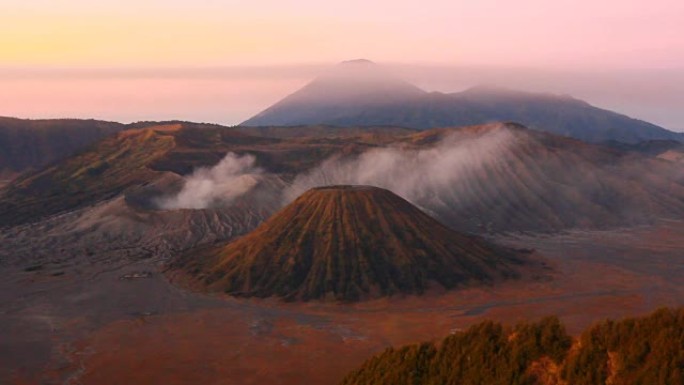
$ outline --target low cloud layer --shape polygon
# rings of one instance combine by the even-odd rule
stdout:
[[[199,168],[185,178],[184,188],[176,195],[156,199],[156,205],[161,209],[203,209],[218,206],[224,206],[229,204],[239,197],[253,189],[258,183],[263,170],[255,166],[255,157],[251,155],[240,156],[229,152],[218,164],[209,168]]]

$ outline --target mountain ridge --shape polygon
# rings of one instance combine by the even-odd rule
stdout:
[[[476,125],[498,121],[517,121],[529,127],[592,142],[602,142],[612,140],[629,143],[655,139],[666,139],[684,141],[684,133],[677,133],[651,123],[637,119],[612,111],[593,106],[587,102],[565,95],[519,91],[495,86],[475,86],[461,92],[446,93],[440,92],[427,92],[387,72],[380,64],[339,65],[239,125],[244,126],[281,126],[323,124],[342,126],[365,126],[388,125],[419,129],[454,126]]]
[[[294,198],[308,189],[321,184],[372,184],[392,190],[443,222],[461,231],[480,233],[516,231],[554,231],[570,228],[600,228],[648,223],[656,218],[680,216],[684,209],[684,176],[674,163],[633,152],[628,152],[529,129],[510,123],[467,127],[435,129],[417,132],[389,127],[366,133],[363,127],[342,129],[318,126],[313,137],[282,135],[287,128],[263,130],[246,128],[204,127],[164,125],[125,131],[71,157],[22,176],[0,190],[0,227],[35,222],[48,216],[92,205],[122,194],[142,196],[131,191],[141,185],[153,184],[166,173],[175,173],[175,188],[166,187],[156,194],[175,194],[185,177],[198,168],[215,166],[228,152],[255,156],[255,165],[274,177],[283,180]],[[387,178],[395,172],[416,180],[415,189],[408,189],[394,178]],[[433,168],[431,160],[439,160],[444,167]],[[376,156],[384,157],[393,163],[373,161]],[[124,165],[135,168],[122,173]],[[294,131],[304,134],[307,126]],[[377,166],[390,169],[373,171]],[[428,181],[427,190],[419,186]],[[152,207],[148,201],[140,207]],[[359,167],[367,172],[357,173]]]
[[[89,119],[23,119],[8,117],[0,117],[0,178],[4,176],[13,177],[29,169],[36,169],[73,154],[98,141],[117,132],[126,129],[126,125],[120,123]]]

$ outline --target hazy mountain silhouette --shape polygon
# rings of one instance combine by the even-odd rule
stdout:
[[[684,140],[684,134],[672,132],[656,125],[607,110],[595,107],[583,101],[567,96],[539,93],[532,93],[487,86],[480,86],[456,93],[426,92],[389,74],[383,67],[365,59],[342,63],[294,93],[243,123],[244,126],[287,126],[317,124],[325,124],[343,126],[363,126],[390,125],[421,129],[482,124],[497,121],[515,121],[532,128],[593,142],[601,142],[611,140],[630,143],[654,139]]]
[[[370,108],[381,108],[388,104],[402,104],[409,100],[416,100],[426,93],[417,87],[385,73],[383,68],[367,60],[355,60],[341,63],[332,70],[317,78],[302,88],[244,123],[245,126],[279,126],[306,125],[320,123],[337,124],[348,121],[351,116],[357,116],[364,111]]]

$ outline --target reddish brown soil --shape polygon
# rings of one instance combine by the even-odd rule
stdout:
[[[573,333],[607,317],[616,318],[644,314],[660,306],[676,306],[684,304],[684,266],[681,256],[684,249],[684,224],[672,222],[659,227],[607,232],[577,232],[539,238],[514,238],[498,239],[513,245],[531,244],[546,256],[556,271],[554,278],[529,282],[508,282],[497,286],[416,297],[377,300],[353,305],[284,303],[274,300],[224,298],[219,305],[113,322],[93,332],[88,337],[69,347],[70,365],[51,365],[47,374],[53,378],[70,378],[68,384],[97,385],[122,384],[335,384],[348,371],[388,346],[435,339],[484,319],[492,319],[508,323],[538,318],[551,314],[559,315]]]

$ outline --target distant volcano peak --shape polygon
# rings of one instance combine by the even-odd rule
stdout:
[[[362,59],[356,59],[344,61],[340,62],[339,65],[376,65],[376,63],[370,60],[361,58]]]
[[[263,126],[274,125],[287,126],[303,124],[314,121],[327,121],[346,116],[348,111],[364,110],[372,106],[404,103],[408,100],[414,100],[422,96],[426,93],[419,88],[393,75],[389,69],[365,59],[358,59],[343,62],[325,72],[302,88],[241,124],[245,126]],[[333,125],[339,125],[336,121]]]
[[[353,126],[394,126],[419,129],[476,125],[497,121],[516,121],[532,128],[591,142],[617,141],[627,143],[636,143],[644,140],[657,139],[684,141],[684,133],[676,133],[655,125],[607,110],[601,109],[567,95],[521,91],[490,85],[478,86],[457,93],[428,92],[402,79],[393,72],[393,67],[374,63],[366,59],[356,59],[342,62],[330,68],[305,86],[242,123],[243,126],[289,126],[312,125]]]

